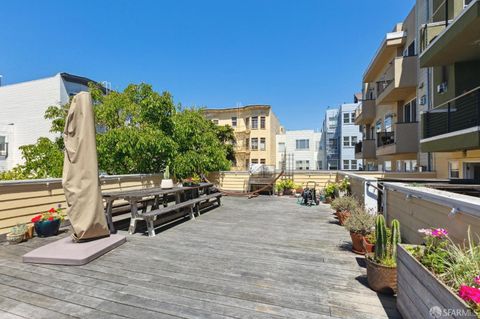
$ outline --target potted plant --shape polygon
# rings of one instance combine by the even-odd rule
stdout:
[[[353,210],[357,209],[359,206],[358,202],[354,197],[350,196],[346,196],[342,197],[336,198],[331,202],[331,208],[335,210],[335,214],[337,217],[339,221],[340,225],[344,225],[345,222],[348,218]]]
[[[164,172],[162,182],[161,180],[161,185],[160,185],[162,189],[170,189],[174,187],[172,178],[171,180],[170,177],[170,172],[169,165],[167,165]]]
[[[182,181],[182,185],[186,187],[188,187],[199,186],[199,185],[201,181],[200,177],[196,174],[195,174],[191,177],[187,178],[183,180]]]
[[[383,214],[376,217],[375,226],[376,240],[374,254],[366,254],[367,274],[367,280],[371,289],[377,292],[391,294],[397,293],[397,265],[396,261],[397,253],[397,246],[401,241],[400,228],[400,224],[398,220],[394,219],[391,224],[391,235],[389,239],[386,224]]]
[[[57,235],[60,227],[61,222],[64,218],[64,216],[61,208],[52,208],[46,212],[36,216],[31,220],[34,224],[35,231],[39,237],[47,237]]]
[[[288,179],[286,179],[278,182],[276,184],[277,193],[281,193],[283,194],[279,196],[286,195],[292,195],[293,193],[292,189],[293,190],[296,186],[295,184],[292,180]]]
[[[283,196],[283,192],[284,188],[283,189],[283,184],[279,182],[279,184],[278,182],[275,186],[276,191],[278,196]]]
[[[328,183],[325,187],[323,192],[325,196],[325,203],[331,203],[331,202],[335,197],[335,196],[338,186],[336,183]]]
[[[430,312],[434,309],[437,317],[474,318],[480,317],[480,278],[479,274],[480,252],[480,245],[473,238],[469,228],[467,234],[467,238],[462,245],[457,245],[448,235],[448,231],[442,228],[419,229],[425,236],[423,245],[398,245],[398,283],[399,289],[397,297],[397,307],[402,316],[407,319],[415,317],[411,314],[422,313],[425,304],[429,304]]]
[[[26,224],[17,224],[16,226],[12,228],[8,234],[6,236],[7,240],[9,244],[17,244],[25,240],[25,235],[27,231],[27,227]]]
[[[375,239],[376,235],[375,230],[372,231],[372,232],[363,237],[362,244],[365,253],[373,253],[374,251],[375,244],[376,238]]]
[[[352,251],[357,254],[365,254],[365,250],[363,246],[363,240],[365,236],[373,232],[374,227],[375,223],[375,215],[368,212],[364,209],[357,207],[351,211],[351,215],[345,222],[345,227],[350,233],[352,241]]]
[[[348,176],[346,176],[341,182],[337,184],[336,196],[337,194],[339,198],[347,195],[349,190],[350,184],[350,182]]]

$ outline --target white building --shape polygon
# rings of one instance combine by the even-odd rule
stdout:
[[[355,144],[362,140],[362,133],[359,126],[354,124],[355,118],[355,111],[360,104],[358,103],[352,103],[348,104],[342,104],[339,109],[339,140],[340,146],[339,150],[340,166],[340,170],[359,170],[362,162],[355,159]]]
[[[0,171],[12,169],[16,165],[23,163],[23,161],[19,147],[25,145],[36,143],[38,138],[42,137],[55,138],[54,134],[50,132],[51,122],[44,118],[45,112],[48,107],[54,105],[62,105],[68,103],[70,97],[81,91],[88,90],[88,82],[94,82],[86,78],[65,73],[59,73],[51,77],[8,85],[0,86]]]
[[[325,112],[325,117],[323,123],[322,134],[323,154],[322,169],[327,170],[335,170],[339,169],[340,154],[339,153],[339,134],[340,130],[338,117],[339,113],[339,109],[327,109]]]
[[[283,160],[287,155],[287,167],[296,170],[321,170],[323,165],[323,157],[322,134],[313,130],[295,130],[291,131],[287,131],[283,134],[276,135],[277,151],[276,169],[281,169]]]

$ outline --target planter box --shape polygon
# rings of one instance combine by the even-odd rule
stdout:
[[[405,249],[406,245],[398,245],[397,268],[398,291],[397,296],[397,308],[404,319],[431,318],[477,318],[473,311],[469,307],[466,303],[450,290],[446,285],[441,282],[425,267]]]

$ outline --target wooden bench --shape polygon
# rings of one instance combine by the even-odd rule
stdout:
[[[200,213],[199,209],[200,203],[204,202],[208,202],[215,197],[219,206],[221,203],[220,201],[221,193],[214,193],[204,196],[203,196],[183,202],[174,205],[163,207],[139,214],[139,217],[145,220],[147,227],[148,236],[151,237],[155,236],[154,222],[157,217],[171,213],[180,210],[184,210],[187,212],[191,219],[195,219],[194,208],[198,217]]]

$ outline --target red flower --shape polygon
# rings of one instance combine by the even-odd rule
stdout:
[[[33,218],[31,220],[32,223],[36,223],[40,221],[42,219],[42,215],[38,215]]]
[[[49,217],[48,219],[49,221],[53,221],[55,219],[53,217]]]
[[[471,287],[466,285],[461,285],[461,286],[459,290],[459,295],[463,300],[468,301],[475,302],[473,303],[479,304],[480,302],[480,289],[475,287]]]
[[[47,212],[54,213],[57,211],[53,208],[52,208]]]

